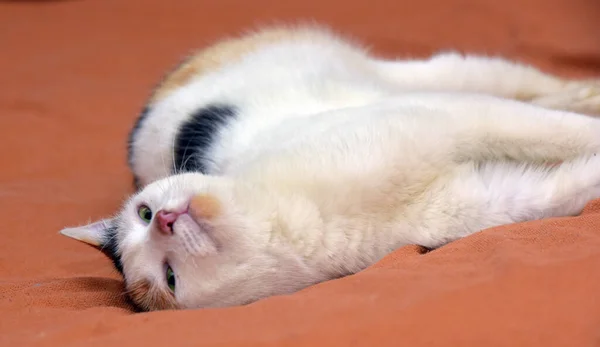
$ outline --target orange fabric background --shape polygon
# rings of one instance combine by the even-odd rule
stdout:
[[[520,59],[556,73],[574,76],[600,76],[600,2],[595,0],[373,0],[366,1],[336,0],[270,1],[264,0],[172,1],[146,0],[76,0],[68,1],[0,1],[0,142],[1,146],[0,201],[2,240],[0,247],[0,346],[108,346],[137,344],[147,346],[509,346],[600,346],[600,200],[590,204],[582,217],[555,219],[488,230],[424,255],[417,247],[404,247],[360,274],[314,286],[294,295],[269,298],[248,306],[224,309],[132,314],[121,296],[121,280],[102,253],[57,234],[61,228],[112,214],[131,189],[131,178],[125,163],[125,137],[153,84],[188,51],[250,26],[292,19],[316,19],[369,43],[375,52],[389,56],[425,55],[440,49],[455,48],[469,52],[497,54]]]

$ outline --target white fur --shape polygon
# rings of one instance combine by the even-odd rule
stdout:
[[[327,33],[314,31],[315,40],[287,41],[266,45],[221,68],[199,76],[155,104],[134,145],[134,171],[147,186],[127,203],[120,215],[120,244],[127,279],[150,277],[165,287],[163,260],[166,256],[177,276],[176,299],[183,308],[235,305],[294,291],[319,282],[360,271],[402,245],[417,244],[434,248],[492,226],[550,217],[577,215],[589,200],[600,197],[600,120],[563,110],[593,114],[600,110],[597,82],[566,81],[526,66],[495,58],[463,56],[451,52],[420,61],[387,61],[371,57],[365,51]],[[177,127],[195,110],[214,101],[236,105],[241,111],[238,121],[221,133],[217,146],[212,149],[211,176],[191,173],[171,176],[173,142]],[[203,249],[197,241],[182,240],[176,231],[170,240],[156,236],[153,225],[142,224],[134,207],[143,202],[154,211],[187,203],[194,194],[209,193],[219,199],[224,209],[214,220],[204,221],[206,237],[219,246],[198,255],[188,249]],[[547,162],[557,162],[557,167],[548,167]]]

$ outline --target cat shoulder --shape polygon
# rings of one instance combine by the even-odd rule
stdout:
[[[279,56],[271,52],[268,47],[277,49],[286,44],[285,53],[290,51],[286,48],[301,47],[300,51],[313,57],[327,49],[335,52],[335,58],[349,62],[351,55],[362,59],[364,50],[347,36],[342,36],[325,26],[303,24],[282,26],[265,27],[236,36],[221,39],[210,45],[191,54],[163,77],[155,87],[142,111],[135,121],[128,138],[128,162],[134,174],[137,188],[155,179],[171,174],[170,161],[178,168],[185,166],[183,163],[195,166],[203,166],[187,158],[206,158],[206,152],[216,139],[214,135],[236,117],[236,105],[230,101],[212,100],[210,104],[199,107],[202,103],[197,99],[203,95],[201,91],[195,90],[186,97],[183,105],[180,99],[173,101],[170,97],[206,75],[235,65],[249,55],[256,54],[274,60],[273,67],[278,59],[288,60],[289,55]],[[249,76],[236,76],[246,81],[250,78],[256,78],[250,65],[250,69],[241,70]],[[157,111],[158,107],[170,100],[172,106]],[[178,149],[182,149],[184,155],[178,155]]]
[[[179,88],[187,84],[192,80],[222,67],[239,61],[245,56],[271,45],[307,42],[334,47],[339,47],[340,50],[345,50],[349,53],[363,52],[364,48],[347,36],[343,37],[328,27],[314,24],[310,25],[296,25],[265,27],[236,36],[223,38],[213,44],[192,53],[185,58],[161,79],[160,83],[154,88],[149,100],[150,105],[163,99]]]

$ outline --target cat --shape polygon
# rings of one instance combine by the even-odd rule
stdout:
[[[86,225],[64,228],[60,233],[94,246],[107,253],[123,276],[128,299],[142,311],[220,307],[246,305],[271,296],[291,294],[314,284],[357,273],[403,245],[415,244],[432,249],[493,226],[559,216],[576,216],[590,200],[600,198],[600,119],[600,83],[595,80],[569,80],[548,74],[536,68],[501,58],[443,52],[426,59],[390,60],[375,57],[354,40],[321,26],[287,26],[266,28],[223,40],[192,54],[159,82],[131,131],[128,143],[128,160],[138,189],[115,215]]]

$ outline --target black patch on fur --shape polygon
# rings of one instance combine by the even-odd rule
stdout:
[[[190,119],[181,124],[176,136],[174,154],[174,164],[178,171],[172,173],[191,172],[199,172],[207,174],[207,162],[211,159],[207,157],[207,153],[214,142],[217,138],[219,131],[229,123],[237,114],[236,110],[233,106],[227,105],[218,105],[214,104],[203,107],[196,111],[191,115]]]
[[[118,253],[117,236],[116,238],[117,228],[115,225],[112,225],[106,230],[104,243],[101,248],[102,252],[108,256],[112,261],[114,266],[119,273],[123,274],[123,267],[120,254]]]
[[[138,117],[135,121],[133,126],[128,136],[127,147],[128,152],[127,157],[128,164],[133,173],[133,143],[143,123],[147,117],[150,110],[150,108],[147,104],[142,110]],[[134,187],[137,191],[141,188],[139,182],[139,177],[134,175],[133,180]]]

